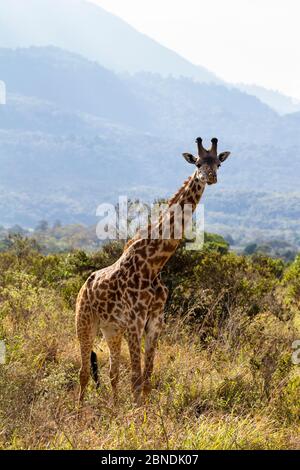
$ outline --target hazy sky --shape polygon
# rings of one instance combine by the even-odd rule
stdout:
[[[194,63],[203,65],[227,81],[236,82],[255,83],[270,88],[279,90],[300,99],[300,0],[90,0],[122,18],[137,29],[177,52]]]

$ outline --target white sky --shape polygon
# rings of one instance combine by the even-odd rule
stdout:
[[[259,84],[268,88],[275,89],[300,99],[300,0],[88,0],[98,4],[105,9],[122,18],[137,29],[180,54],[192,62],[206,67],[227,81]]]

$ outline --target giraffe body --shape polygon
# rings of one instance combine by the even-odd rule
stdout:
[[[127,244],[121,257],[112,265],[91,274],[79,292],[76,305],[76,329],[81,351],[80,388],[79,401],[82,401],[89,378],[91,358],[93,367],[93,377],[97,379],[95,368],[95,355],[92,351],[95,338],[100,327],[107,342],[110,353],[110,376],[114,399],[117,400],[117,390],[122,337],[126,337],[130,353],[132,373],[132,386],[135,402],[141,404],[142,390],[146,396],[151,388],[150,384],[155,352],[159,336],[163,326],[164,307],[168,296],[168,290],[160,278],[161,270],[175,251],[181,240],[174,237],[176,220],[172,210],[174,203],[182,207],[187,203],[195,209],[202,195],[207,182],[216,183],[216,168],[220,162],[214,151],[217,145],[213,143],[211,151],[206,151],[201,147],[198,138],[198,160],[190,154],[183,154],[187,161],[200,165],[170,201],[168,211],[158,222],[158,239],[142,238],[139,233]],[[164,238],[163,225],[166,216],[170,216],[170,238]],[[144,368],[142,373],[141,354],[141,341],[145,334]],[[202,148],[207,154],[207,159],[201,156]],[[182,217],[178,223],[183,224]]]
[[[82,367],[80,372],[81,392],[81,400],[89,378],[90,358],[94,340],[100,327],[108,344],[110,352],[110,377],[115,400],[117,396],[117,390],[121,343],[123,336],[127,337],[130,352],[132,367],[132,386],[136,402],[139,403],[143,384],[145,394],[150,390],[150,378],[153,366],[154,355],[157,339],[163,325],[163,312],[168,293],[167,287],[162,283],[159,276],[154,277],[152,272],[148,268],[141,254],[132,256],[135,247],[131,246],[114,265],[96,272],[91,275],[83,286],[78,296],[76,308],[76,323],[77,333],[81,346]],[[145,332],[145,362],[144,375],[142,378],[141,365],[141,339]],[[142,243],[138,241],[139,249],[143,251]]]

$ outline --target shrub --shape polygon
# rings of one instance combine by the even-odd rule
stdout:
[[[285,272],[283,280],[283,284],[286,290],[286,296],[285,298],[287,303],[300,309],[300,255],[298,255],[293,263],[289,266]]]

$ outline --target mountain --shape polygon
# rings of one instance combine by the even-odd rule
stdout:
[[[220,170],[218,187],[208,188],[205,194],[206,227],[232,236],[238,244],[251,240],[250,233],[260,240],[266,233],[270,237],[299,243],[299,212],[300,140],[299,131],[300,113],[280,116],[256,98],[238,90],[215,84],[199,83],[187,78],[163,78],[156,74],[142,73],[133,76],[118,75],[78,55],[52,47],[37,47],[17,50],[0,49],[0,70],[8,88],[7,104],[0,107],[0,222],[11,225],[17,223],[32,227],[41,219],[91,223],[95,221],[96,206],[102,202],[116,202],[119,194],[150,201],[157,197],[166,197],[175,192],[192,169],[180,156],[183,151],[195,151],[195,137],[201,135],[206,141],[216,134],[220,140],[220,150],[232,150],[232,156]]]
[[[284,119],[288,128],[290,129],[292,133],[298,131],[299,133],[300,125],[300,110],[299,112],[291,113],[285,116],[284,115]]]
[[[52,45],[80,55],[109,69],[121,73],[126,72],[133,73],[146,71],[159,74],[164,77],[188,77],[200,82],[226,84],[212,72],[201,66],[193,64],[178,54],[138,31],[121,19],[87,0],[26,0],[26,2],[18,0],[0,0],[0,45],[4,48],[21,48],[33,46],[47,46]],[[280,114],[285,114],[300,111],[300,102],[273,90],[269,90],[253,85],[238,84],[237,88],[256,97]]]
[[[294,113],[300,111],[300,101],[274,90],[270,90],[256,85],[240,84],[236,86],[240,89],[240,90],[249,94],[255,96],[270,107],[278,112],[279,114],[284,115],[290,113]]]
[[[259,100],[234,88],[229,89],[224,85],[200,83],[184,77],[177,79],[170,77],[166,79],[154,74],[140,73],[126,79],[125,80],[134,95],[148,112],[152,123],[152,129],[154,133],[174,134],[183,141],[190,141],[200,131],[205,135],[217,134],[223,142],[238,143],[250,142],[255,134],[255,144],[271,144],[278,131],[278,127],[283,122],[277,114]]]
[[[1,79],[7,84],[7,92],[29,96],[55,103],[60,107],[73,111],[84,112],[129,125],[139,127],[142,118],[144,124],[147,125],[146,113],[129,89],[114,73],[93,62],[84,60],[78,55],[69,53],[57,48],[51,47],[43,48],[29,47],[31,48],[14,50],[6,49],[0,49]]]
[[[221,82],[216,76],[203,67],[197,67],[176,53],[139,32],[119,18],[107,12],[100,7],[87,1],[81,0],[29,0],[25,2],[17,0],[0,0],[0,47],[10,48],[53,45],[80,55],[114,71],[134,73],[138,71],[146,71],[155,72],[165,76],[172,75],[178,77],[182,75],[192,77],[197,80],[207,82]]]
[[[191,78],[182,77],[178,79],[172,77],[164,78],[157,74],[143,72],[133,76],[117,75],[94,62],[89,61],[78,55],[50,46],[23,48],[14,50],[0,48],[1,79],[7,84],[7,93],[29,97],[33,97],[43,102],[49,102],[66,111],[84,113],[145,132],[150,132],[156,135],[174,133],[181,142],[192,140],[201,127],[201,132],[205,135],[217,133],[223,141],[230,136],[230,141],[235,143],[249,141],[255,134],[255,142],[263,144],[272,143],[273,136],[278,133],[277,127],[282,121],[278,115],[258,99],[234,88],[230,89],[223,85],[194,82]],[[31,121],[27,119],[23,123],[26,127]],[[1,110],[8,113],[10,106]],[[10,116],[6,116],[3,122],[8,121]],[[14,115],[12,123],[17,121]]]

